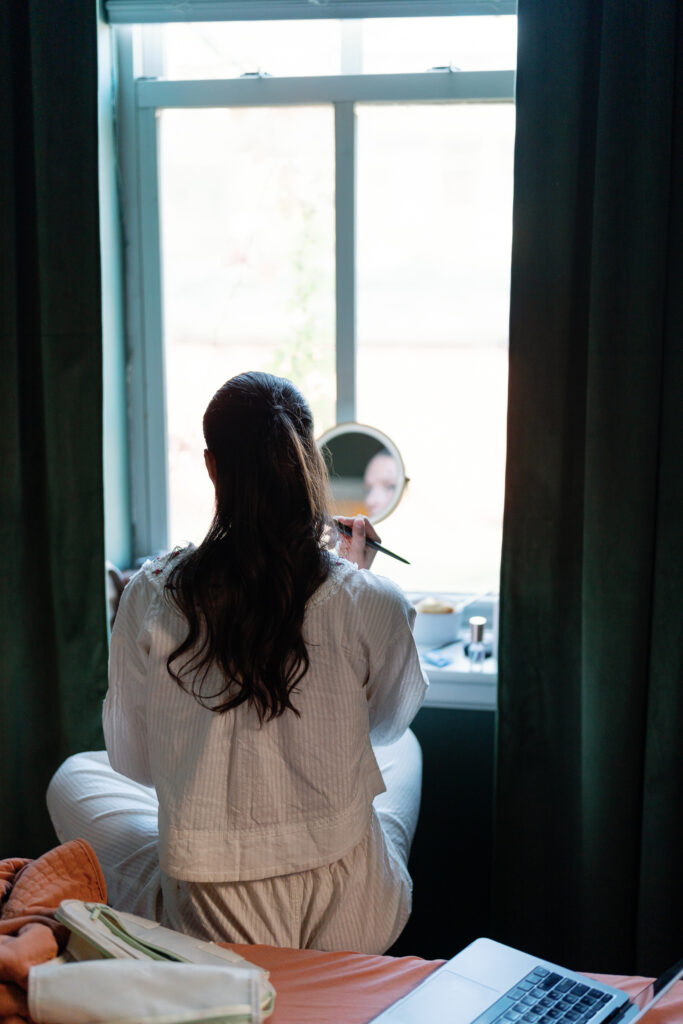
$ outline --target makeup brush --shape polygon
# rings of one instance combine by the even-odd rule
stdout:
[[[408,560],[384,547],[372,539],[366,538],[365,543],[368,546],[379,552],[386,554],[395,559],[405,564],[411,564]],[[351,537],[352,535],[352,528],[347,525],[335,520],[335,524],[338,530],[345,535]]]

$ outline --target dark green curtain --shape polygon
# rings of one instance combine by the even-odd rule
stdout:
[[[496,937],[579,970],[652,973],[683,955],[683,337],[683,3],[675,0],[520,0],[507,470],[502,569],[494,904]]]
[[[34,856],[56,842],[45,809],[44,793],[51,774],[68,753],[101,744],[99,717],[106,676],[106,622],[103,549],[101,332],[97,148],[97,10],[93,0],[11,0],[0,5],[0,328],[2,340],[2,371],[0,375],[0,421],[3,565],[0,580],[0,856]]]

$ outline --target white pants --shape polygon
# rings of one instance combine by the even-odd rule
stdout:
[[[157,850],[158,828],[158,803],[154,789],[139,784],[112,770],[105,750],[75,755],[66,760],[51,780],[47,793],[47,807],[60,842],[84,837],[94,849],[105,876],[110,904],[117,909],[132,912],[201,938],[292,947],[382,953],[396,940],[410,915],[412,884],[406,867],[419,811],[422,766],[420,746],[409,729],[395,744],[373,748],[387,789],[374,800],[370,829],[362,842],[337,862],[316,869],[254,881],[194,883],[172,879],[160,869]]]

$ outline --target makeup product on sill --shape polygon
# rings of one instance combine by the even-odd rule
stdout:
[[[448,654],[441,653],[447,648],[454,648],[456,644],[460,644],[460,639],[446,641],[434,647],[421,655],[422,659],[430,665],[439,668],[445,668],[453,665],[453,651]]]
[[[440,596],[426,596],[415,603],[417,613],[413,629],[416,644],[434,649],[445,644],[453,642],[457,639],[462,619],[460,609],[451,601]]]
[[[481,616],[474,616],[469,619],[470,631],[470,639],[467,650],[470,671],[483,672],[486,655],[486,650],[484,642],[484,627],[486,623],[486,619]]]
[[[410,564],[410,562],[399,555],[382,546],[376,541],[366,538],[365,545],[379,552],[386,554],[395,559],[405,564]],[[338,530],[345,535],[351,537],[352,535],[352,528],[336,520],[335,519],[335,524]]]

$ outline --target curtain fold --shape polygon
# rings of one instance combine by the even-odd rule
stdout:
[[[683,627],[681,592],[683,568],[683,4],[674,0],[618,2],[607,0],[519,0],[519,24],[507,466],[502,571],[494,906],[497,937],[579,970],[653,973],[679,957],[683,949]]]
[[[106,686],[107,649],[103,543],[101,330],[97,150],[97,10],[94,0],[30,1],[0,5],[0,251],[2,255],[0,318],[3,360],[0,388],[4,565],[0,586],[0,819],[1,855],[36,856],[55,841],[43,802],[47,781],[65,755],[85,747],[101,746],[100,705]]]
[[[507,463],[501,586],[500,656],[493,898],[497,937],[577,969],[611,972],[654,972],[681,956],[683,948],[683,618],[681,613],[683,484],[683,3],[674,1],[520,0]]]

